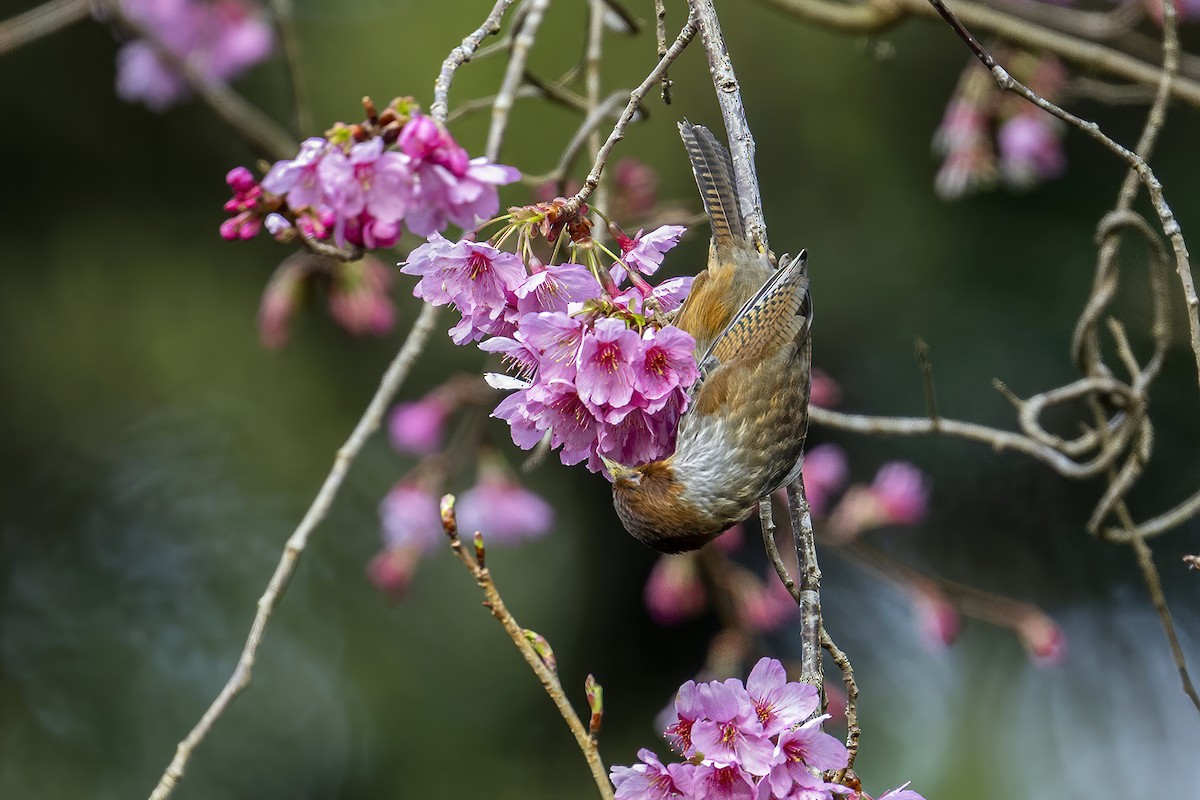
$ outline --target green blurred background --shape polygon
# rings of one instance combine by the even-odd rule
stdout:
[[[233,245],[218,238],[226,170],[257,157],[196,102],[159,116],[114,98],[112,31],[90,21],[3,57],[0,315],[0,798],[145,797],[184,735],[228,677],[277,556],[418,310],[407,277],[397,283],[401,324],[384,340],[349,339],[317,308],[303,314],[288,347],[272,353],[258,344],[254,318],[263,283],[288,250],[265,238]],[[989,386],[995,376],[1025,396],[1075,378],[1065,347],[1094,270],[1094,224],[1113,202],[1123,169],[1089,140],[1068,135],[1068,177],[1028,194],[995,193],[949,204],[934,197],[930,138],[967,57],[946,29],[912,22],[876,41],[811,30],[751,3],[720,4],[754,133],[772,242],[778,251],[808,247],[817,308],[816,363],[842,383],[845,410],[920,415],[924,411],[913,339],[931,343],[941,413],[1008,427],[1012,410]],[[1200,720],[1181,694],[1157,623],[1128,553],[1090,539],[1082,528],[1099,487],[1072,485],[1031,461],[950,440],[871,440],[815,429],[810,439],[846,447],[854,480],[868,481],[886,459],[909,458],[933,477],[932,516],[920,529],[874,532],[870,541],[920,568],[1042,605],[1064,626],[1071,652],[1060,668],[1034,668],[1012,635],[973,623],[953,648],[935,653],[922,644],[906,597],[831,555],[824,562],[827,624],[858,669],[864,737],[858,768],[870,791],[910,780],[930,799],[1191,797],[1200,783]],[[378,437],[358,460],[330,518],[315,536],[265,640],[252,684],[197,753],[176,798],[592,797],[589,775],[559,717],[479,599],[471,580],[445,553],[423,565],[407,600],[392,606],[363,577],[378,542],[377,501],[411,464]],[[664,751],[652,719],[702,662],[713,619],[660,630],[646,617],[640,593],[654,556],[621,531],[602,479],[552,462],[527,478],[558,510],[557,530],[543,541],[490,554],[495,577],[519,620],[551,640],[573,701],[583,705],[582,678],[592,671],[607,689],[602,752],[608,763],[630,764],[641,745]],[[426,104],[442,56],[482,19],[490,2],[297,1],[299,41],[319,126],[360,117],[359,98],[411,94]],[[1175,298],[1175,343],[1153,405],[1159,421],[1155,460],[1132,500],[1139,517],[1176,503],[1199,482],[1197,391]],[[675,67],[676,103],[657,101],[618,149],[661,169],[661,196],[699,208],[674,121],[720,125],[702,54],[696,47]],[[1175,108],[1155,164],[1186,233],[1200,228],[1196,110]],[[533,174],[550,169],[577,121],[561,109],[518,100],[503,159]],[[1199,579],[1184,573],[1179,556],[1200,549],[1198,522],[1154,543],[1185,649],[1197,667]],[[541,75],[555,75],[577,59],[585,26],[582,3],[553,6],[530,63]],[[484,355],[437,335],[401,394],[412,400],[457,370],[479,370]],[[634,86],[654,63],[653,36],[608,37],[605,88]],[[276,58],[237,85],[278,119],[290,119],[286,74]],[[504,63],[495,58],[467,66],[456,79],[451,104],[495,91]],[[1073,104],[1126,143],[1135,140],[1142,111]],[[1134,316],[1146,310],[1143,272],[1130,268],[1118,308]],[[696,234],[667,259],[671,271],[695,270],[707,244]],[[458,121],[453,132],[474,152],[481,152],[487,114]],[[795,655],[797,639],[786,631],[772,641],[779,655]],[[525,203],[529,191],[516,186],[504,198]]]

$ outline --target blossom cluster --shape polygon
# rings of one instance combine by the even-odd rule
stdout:
[[[1062,122],[1024,100],[999,89],[988,71],[974,61],[965,69],[934,138],[934,151],[944,157],[934,187],[943,198],[954,199],[973,191],[992,187],[999,179],[1013,189],[1027,189],[1042,181],[1059,177],[1067,165],[1061,142],[1066,128]],[[1037,56],[1021,51],[1003,54],[1014,75],[1047,99],[1055,101],[1062,95],[1066,82],[1066,68],[1056,57],[1048,54]]]
[[[664,732],[672,746],[685,762],[665,764],[649,749],[639,751],[640,762],[630,767],[612,767],[611,774],[616,800],[770,800],[832,800],[835,796],[855,799],[863,797],[859,791],[819,776],[847,767],[848,753],[843,743],[820,729],[828,715],[812,717],[820,706],[818,691],[808,684],[789,682],[782,664],[775,659],[763,658],[753,667],[744,686],[738,678],[699,684],[689,680],[680,687],[675,700],[675,719]],[[880,800],[922,800],[920,794],[902,787],[882,795]]]
[[[516,390],[501,401],[492,415],[509,422],[514,443],[529,450],[547,436],[564,464],[584,462],[595,473],[603,470],[602,456],[624,464],[641,464],[673,453],[677,423],[688,402],[686,391],[698,378],[691,335],[666,323],[667,315],[678,308],[690,287],[691,278],[675,278],[652,287],[642,276],[653,274],[686,228],[667,225],[629,238],[611,224],[621,255],[605,250],[612,260],[602,264],[585,215],[561,199],[510,210],[508,227],[495,238],[503,242],[515,231],[518,253],[501,250],[491,241],[449,241],[435,233],[410,255],[401,272],[421,277],[413,294],[431,304],[453,306],[461,316],[449,333],[456,344],[481,341],[480,349],[501,355],[518,376],[490,376],[493,385]],[[572,253],[587,262],[545,263],[531,252],[530,239],[539,234],[554,242],[569,237]]]
[[[221,235],[228,240],[253,238],[264,226],[276,240],[289,241],[298,235],[306,240],[372,249],[394,246],[405,225],[418,236],[429,236],[453,223],[467,229],[499,210],[497,187],[519,179],[518,170],[470,156],[445,129],[406,99],[395,101],[379,114],[369,100],[364,101],[369,119],[357,125],[337,125],[324,136],[305,139],[296,157],[276,162],[259,182],[246,168],[235,168],[226,178],[234,196],[224,207],[230,216],[221,226]]]
[[[124,100],[143,103],[159,112],[189,96],[188,85],[178,71],[161,56],[159,48],[164,49],[192,68],[204,79],[224,81],[237,76],[269,55],[274,47],[271,26],[256,4],[235,0],[121,0],[120,9],[132,21],[143,28],[155,43],[138,38],[123,45],[117,55],[117,93]]]

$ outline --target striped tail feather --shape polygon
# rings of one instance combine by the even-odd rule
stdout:
[[[729,152],[706,127],[685,122],[679,122],[680,134],[687,150],[698,188],[711,224],[714,245],[719,252],[738,246],[744,246],[745,231],[738,204],[732,162]]]

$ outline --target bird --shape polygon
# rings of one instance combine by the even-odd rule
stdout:
[[[779,269],[750,241],[741,215],[730,153],[707,128],[682,121],[679,127],[713,233],[707,267],[699,275],[673,323],[693,336],[700,378],[689,390],[689,404],[678,425],[675,452],[667,458],[631,467],[605,459],[612,479],[613,505],[626,530],[637,540],[662,553],[696,550],[751,514],[759,499],[798,478],[807,429],[811,374],[811,309],[806,251],[780,259]]]

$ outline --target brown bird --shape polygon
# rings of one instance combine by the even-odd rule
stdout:
[[[675,323],[696,338],[695,356],[702,376],[690,391],[691,404],[680,420],[675,453],[662,460],[631,468],[608,461],[613,480],[614,505],[626,529],[638,540],[662,553],[697,549],[750,515],[757,501],[798,476],[807,426],[811,355],[810,325],[812,316],[805,253],[782,259],[778,271],[748,240],[740,213],[729,153],[706,128],[684,122],[679,126],[713,231],[708,266],[697,277]]]

